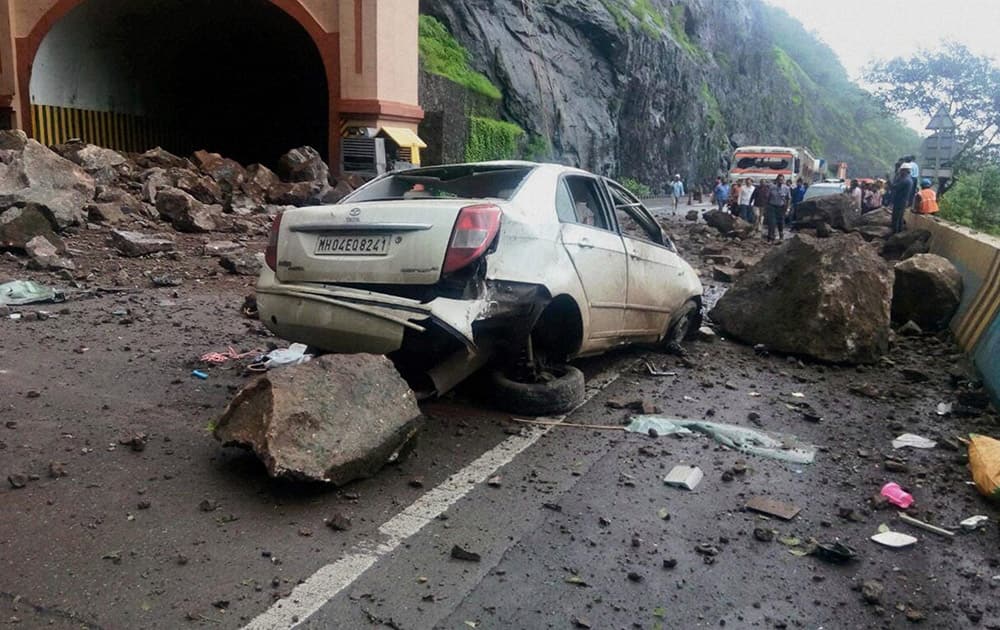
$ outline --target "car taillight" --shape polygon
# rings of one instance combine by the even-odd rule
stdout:
[[[499,207],[489,204],[482,204],[465,207],[461,209],[455,224],[443,266],[443,273],[449,273],[463,268],[484,254],[492,242],[498,232],[502,213]]]
[[[277,271],[277,251],[278,237],[283,214],[281,212],[274,217],[271,228],[268,241],[265,252],[265,264],[273,271]]]

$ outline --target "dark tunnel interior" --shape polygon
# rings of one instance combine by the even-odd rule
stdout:
[[[328,90],[323,64],[314,42],[304,28],[290,16],[266,0],[159,0],[137,3],[132,0],[86,0],[57,22],[42,42],[32,70],[31,91],[32,103],[136,115],[168,125],[173,133],[164,148],[183,155],[201,147],[247,163],[272,164],[291,147],[309,144],[326,156],[328,129]]]

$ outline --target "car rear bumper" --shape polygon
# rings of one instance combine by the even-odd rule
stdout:
[[[282,338],[303,343],[333,352],[386,354],[400,349],[407,328],[422,334],[432,322],[450,333],[471,350],[476,350],[471,325],[487,305],[482,301],[439,298],[426,303],[396,296],[331,285],[281,283],[270,269],[265,268],[258,279],[257,302],[261,321],[273,332]]]

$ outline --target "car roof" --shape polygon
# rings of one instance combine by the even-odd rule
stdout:
[[[575,167],[552,163],[547,163],[519,160],[495,160],[493,161],[486,161],[439,165],[430,165],[405,171],[401,171],[397,174],[418,174],[422,171],[426,170],[446,168],[453,168],[482,166],[497,167],[519,167],[534,168],[550,172],[584,174],[594,176],[598,175]]]

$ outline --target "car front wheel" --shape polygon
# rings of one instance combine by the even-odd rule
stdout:
[[[663,344],[668,347],[678,345],[684,341],[692,339],[695,335],[701,325],[702,320],[700,304],[692,300],[688,300],[681,308],[677,316],[673,319],[673,323],[668,329],[663,341]]]

